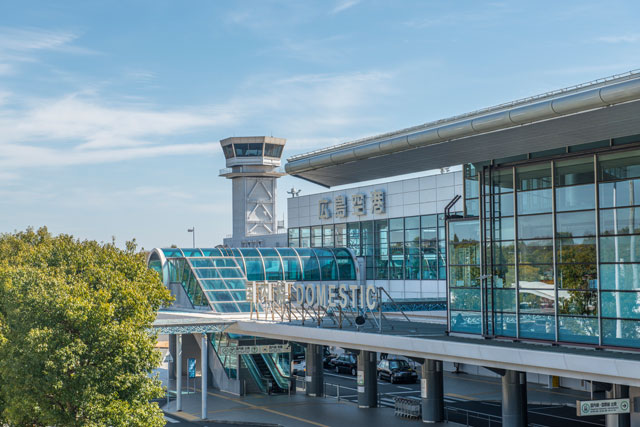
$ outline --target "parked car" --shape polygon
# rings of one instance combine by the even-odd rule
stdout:
[[[292,374],[294,375],[301,376],[305,376],[306,374],[306,360],[304,359],[295,359],[292,364]]]
[[[323,368],[328,369],[334,369],[335,367],[334,363],[333,362],[338,356],[338,355],[330,353],[328,353],[323,356]]]
[[[392,383],[401,382],[416,383],[418,378],[416,371],[412,368],[406,360],[400,359],[385,359],[380,361],[377,368],[378,374],[378,379],[382,380],[385,379]]]
[[[357,373],[357,359],[355,355],[351,353],[345,353],[340,356],[332,361],[334,368],[336,373],[344,372],[349,373],[355,377]]]

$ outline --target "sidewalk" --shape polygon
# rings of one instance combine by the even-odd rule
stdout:
[[[347,402],[338,402],[334,399],[309,397],[301,393],[293,395],[276,395],[272,396],[260,395],[252,395],[241,397],[214,390],[208,393],[208,421],[236,421],[261,423],[295,427],[303,427],[316,426],[320,427],[347,426],[387,427],[392,426],[418,426],[424,424],[419,420],[402,418],[394,415],[394,410],[389,408],[359,409],[355,404]],[[183,394],[183,412],[175,412],[175,400],[162,408],[165,412],[174,413],[178,416],[190,421],[200,421],[200,405],[201,395],[199,391],[197,393]],[[429,425],[454,427],[460,425],[453,423],[437,423]]]

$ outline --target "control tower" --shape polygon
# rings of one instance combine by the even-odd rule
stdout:
[[[276,180],[286,174],[280,169],[282,152],[287,139],[262,136],[254,137],[232,137],[219,141],[226,159],[226,169],[220,170],[220,175],[232,180],[232,208],[233,214],[232,239],[225,239],[225,244],[232,247],[253,246],[281,246],[276,240],[284,240],[282,245],[286,245],[286,235],[275,237],[278,231],[276,213]]]

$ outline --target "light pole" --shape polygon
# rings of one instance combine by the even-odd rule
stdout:
[[[193,243],[193,248],[197,247],[196,246],[195,243],[195,226],[192,227],[187,230],[189,233],[192,233]]]

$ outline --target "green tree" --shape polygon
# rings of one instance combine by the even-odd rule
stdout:
[[[163,394],[159,379],[148,376],[160,363],[160,353],[153,348],[157,338],[149,329],[160,307],[170,302],[171,295],[162,285],[156,272],[147,268],[142,254],[136,253],[135,242],[128,242],[126,250],[120,250],[112,244],[100,244],[94,241],[78,241],[67,235],[53,236],[44,228],[0,235],[0,424],[39,426],[161,426],[165,424],[159,406],[150,400]]]

